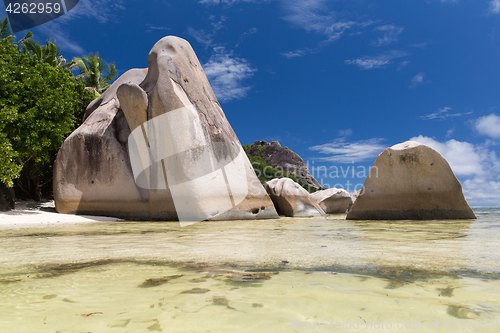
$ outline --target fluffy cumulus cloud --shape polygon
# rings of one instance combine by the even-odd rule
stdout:
[[[475,124],[475,128],[479,133],[496,139],[500,138],[500,117],[495,114],[490,114],[490,115],[479,118]]]
[[[365,56],[360,58],[347,60],[345,61],[347,65],[348,64],[357,65],[360,69],[367,70],[381,68],[385,67],[393,63],[394,59],[404,57],[408,55],[406,52],[398,50],[394,50],[389,52],[388,52],[375,56]]]
[[[251,87],[244,85],[244,81],[252,76],[256,70],[256,69],[251,66],[246,59],[239,58],[232,55],[232,52],[227,52],[225,48],[220,47],[215,48],[215,53],[203,67],[216,96],[221,102],[245,98],[251,88]]]
[[[432,138],[420,135],[420,136],[411,138],[410,140],[419,142],[433,148],[443,155],[449,163],[456,175],[461,176],[484,176],[489,174],[498,162],[498,161],[494,152],[489,150],[485,146],[470,144],[472,143],[458,141],[453,139],[445,142],[440,142]]]
[[[379,153],[383,151],[385,147],[382,143],[385,139],[377,138],[352,142],[347,142],[345,138],[339,138],[332,142],[311,147],[309,149],[329,156],[320,158],[320,160],[339,163],[355,163],[373,160]],[[348,130],[350,135],[353,131]]]
[[[494,150],[487,144],[475,144],[455,140],[451,140],[444,142],[440,142],[432,138],[420,135],[420,136],[409,139],[429,146],[436,150],[443,155],[450,165],[452,169],[462,183],[464,194],[471,205],[476,206],[486,206],[493,205],[498,206],[500,195],[500,162]]]

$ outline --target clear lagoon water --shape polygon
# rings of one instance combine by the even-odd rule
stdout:
[[[67,224],[33,227],[13,226],[0,228],[0,332],[117,332],[326,332],[330,331],[357,332],[500,332],[500,208],[477,208],[475,221],[346,221],[344,214],[317,218],[285,218],[261,221],[202,222],[183,228],[177,223],[153,222],[114,222],[83,224]]]

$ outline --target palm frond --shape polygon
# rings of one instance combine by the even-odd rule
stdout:
[[[7,40],[12,41],[15,39],[14,34],[13,36],[9,24],[7,16],[5,19],[0,19],[0,39],[9,39]]]

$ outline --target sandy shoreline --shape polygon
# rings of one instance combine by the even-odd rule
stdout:
[[[15,210],[7,212],[0,212],[0,230],[28,227],[44,227],[53,225],[70,224],[77,224],[101,222],[109,222],[122,221],[124,220],[112,217],[62,214],[56,213],[54,200],[38,202],[34,201],[20,201],[16,202]]]

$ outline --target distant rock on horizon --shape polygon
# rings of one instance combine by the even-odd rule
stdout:
[[[300,183],[309,185],[317,190],[323,190],[325,189],[309,172],[307,165],[301,157],[287,147],[282,147],[278,141],[274,141],[270,143],[265,141],[256,141],[245,151],[252,156],[259,156],[263,158],[267,164],[290,174],[297,179]]]
[[[466,201],[462,192],[462,187],[445,158],[432,148],[414,141],[408,141],[393,146],[384,150],[376,159],[358,197],[349,211],[347,216],[347,220],[421,220],[444,219],[475,219],[476,216]]]

